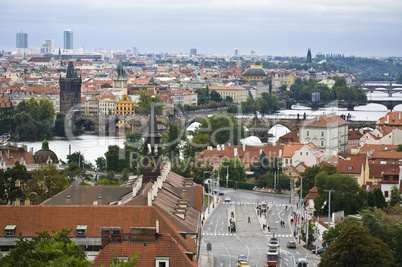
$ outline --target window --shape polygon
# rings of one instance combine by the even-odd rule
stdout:
[[[308,156],[308,152],[306,152],[306,156]]]
[[[324,131],[321,131],[321,136],[324,136]]]
[[[321,146],[324,146],[324,141],[321,141]]]
[[[389,191],[384,191],[384,197],[387,198],[389,197]]]
[[[14,237],[15,235],[16,225],[6,225],[5,230],[5,237]]]
[[[25,205],[25,201],[26,200],[22,199],[20,201],[20,206],[24,206]]]
[[[77,225],[76,232],[76,237],[86,237],[87,229],[87,225]]]
[[[285,159],[285,164],[288,164],[288,159]]]
[[[156,257],[155,260],[155,267],[169,267],[169,257]]]
[[[304,155],[302,154],[304,153],[300,152],[300,156]]]
[[[306,135],[309,136],[309,131],[308,132],[307,130]]]

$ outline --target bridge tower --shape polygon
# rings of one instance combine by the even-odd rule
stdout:
[[[73,63],[70,61],[67,69],[66,78],[60,78],[59,82],[60,88],[60,112],[67,114],[71,109],[75,105],[81,103],[81,86],[82,80],[80,76],[79,78],[74,68]]]

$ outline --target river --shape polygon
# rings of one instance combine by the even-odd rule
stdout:
[[[84,155],[86,161],[95,164],[95,159],[104,155],[107,150],[109,145],[118,145],[123,148],[124,138],[120,137],[92,135],[84,134],[70,140],[68,139],[60,139],[56,138],[49,141],[49,148],[55,152],[59,158],[65,162],[71,146],[71,153],[79,151]],[[291,110],[282,110],[276,115],[285,117],[297,116],[298,112],[302,117],[305,112],[307,117],[315,116],[320,114],[334,112],[339,115],[350,113],[353,120],[365,120],[376,121],[388,112],[386,107],[376,104],[370,104],[368,105],[356,107],[354,111],[349,111],[344,108],[338,108],[333,106],[313,111],[309,108],[293,106]],[[268,141],[274,142],[281,136],[289,131],[289,129],[282,125],[278,125],[271,128],[268,132],[275,136]],[[29,151],[33,150],[35,152],[41,148],[43,142],[22,142],[18,145],[26,145]],[[390,99],[387,93],[379,92],[372,93],[367,93],[368,99]],[[402,93],[395,93],[391,99],[402,99]],[[402,111],[402,105],[398,105],[393,111]]]

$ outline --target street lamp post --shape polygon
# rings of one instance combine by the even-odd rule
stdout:
[[[329,192],[329,194],[328,199],[329,197],[328,204],[328,231],[330,228],[330,206],[331,192],[335,192],[335,190],[324,190],[325,192]]]
[[[212,190],[213,202],[212,200],[213,207],[214,209],[214,192],[213,188],[214,178],[214,172],[212,171],[204,171],[204,181],[205,179],[205,173],[209,173],[212,174]],[[208,208],[209,206],[209,194],[208,196]],[[209,182],[208,184],[210,184]]]
[[[302,206],[303,202],[302,193],[302,178],[304,177],[300,176],[299,177],[301,181],[300,197],[299,201],[300,205],[300,215],[298,216],[302,217],[302,209],[303,211]],[[299,218],[298,222],[299,228],[298,226],[299,230],[299,234],[298,236],[300,241],[301,229],[301,218]]]
[[[227,167],[227,171],[226,182],[226,188],[228,188],[228,174],[229,166],[229,165],[225,167]]]

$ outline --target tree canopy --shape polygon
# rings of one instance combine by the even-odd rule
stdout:
[[[52,103],[49,99],[40,99],[39,103],[36,99],[32,97],[27,101],[23,101],[19,103],[16,109],[14,119],[17,134],[21,139],[36,138],[41,137],[45,135],[50,136],[51,134],[50,129],[53,124],[55,116],[55,109]]]
[[[319,264],[320,267],[337,265],[344,266],[397,266],[396,261],[388,249],[388,245],[378,238],[372,237],[369,233],[369,231],[359,224],[345,224],[338,236],[326,249]]]
[[[151,113],[152,95],[147,92],[146,90],[141,89],[139,92],[139,101],[137,106],[137,110],[139,114],[145,114],[149,115]],[[155,96],[155,101],[154,99],[155,105],[155,111],[156,115],[162,115],[163,108],[163,104],[159,96]]]
[[[226,159],[222,162],[220,167],[219,168],[218,173],[221,179],[225,181],[228,172],[228,179],[236,181],[244,181],[246,180],[246,176],[244,168],[244,164],[242,163],[240,159],[236,158],[232,159]],[[228,166],[229,168],[226,167]]]
[[[6,170],[0,169],[0,203],[5,205],[11,203],[17,199],[23,196],[23,192],[20,186],[18,186],[17,181],[22,184],[27,183],[31,178],[32,180],[31,174],[27,171],[26,167],[18,162],[16,162],[15,166]]]
[[[40,232],[30,240],[23,238],[19,238],[15,248],[10,251],[10,253],[0,259],[0,265],[5,267],[42,266],[50,266],[55,267],[62,266],[69,266],[84,267],[91,266],[91,261],[86,260],[86,256],[83,248],[74,244],[69,237],[71,230],[63,230],[60,232],[53,231],[53,237],[47,232]]]

